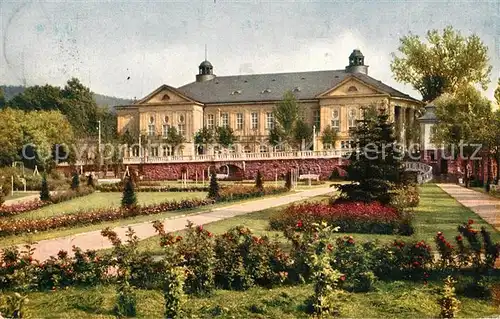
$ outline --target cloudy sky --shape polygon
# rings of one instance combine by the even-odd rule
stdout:
[[[500,74],[500,2],[496,0],[456,1],[375,1],[246,1],[202,0],[180,1],[132,1],[46,2],[1,0],[0,5],[0,33],[2,37],[0,48],[0,84],[20,85],[25,79],[26,85],[43,84],[63,85],[70,77],[77,77],[97,93],[126,98],[142,97],[164,83],[177,87],[193,81],[199,64],[204,59],[205,43],[208,48],[208,58],[214,66],[214,74],[221,75],[343,69],[347,63],[347,57],[354,48],[360,48],[368,65],[370,75],[418,98],[421,96],[409,87],[393,81],[389,66],[392,53],[398,50],[399,38],[411,32],[423,36],[428,29],[441,29],[450,24],[466,35],[477,33],[490,49],[493,81],[485,95],[492,98],[496,79]]]

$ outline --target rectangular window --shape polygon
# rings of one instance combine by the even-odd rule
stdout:
[[[354,109],[350,109],[348,115],[348,125],[350,129],[353,128],[355,128],[357,123],[356,114],[356,110]]]
[[[255,130],[256,129],[258,129],[258,124],[259,126],[258,119],[258,113],[253,112],[255,113],[251,113],[251,128]]]
[[[331,127],[334,129],[336,129],[338,132],[340,129],[340,114],[339,110],[333,110],[332,113]]]
[[[238,130],[243,130],[244,122],[243,117],[243,113],[237,113],[236,124],[237,131]]]
[[[154,157],[158,157],[158,147],[151,147],[151,152],[150,156]]]
[[[155,125],[153,124],[149,124],[148,127],[148,135],[150,136],[154,136],[155,134]]]
[[[320,117],[320,110],[316,110],[315,112],[314,110],[314,125],[318,131],[319,129],[320,131],[320,124],[321,126]]]
[[[224,127],[229,127],[229,114],[227,113],[222,113],[221,116],[221,126]]]
[[[162,128],[163,137],[167,137],[169,128],[170,128],[170,125],[166,124],[164,124]]]
[[[185,128],[185,124],[181,123],[182,124],[178,124],[178,132],[181,136],[185,136],[186,133]]]
[[[207,117],[207,121],[206,125],[208,129],[213,129],[214,127],[214,115],[212,114],[208,114]]]
[[[266,115],[266,127],[269,131],[270,130],[274,128],[274,114],[272,112],[268,112]]]

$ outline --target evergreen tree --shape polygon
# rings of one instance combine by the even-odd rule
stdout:
[[[92,174],[89,174],[87,178],[87,185],[88,187],[92,187],[93,188],[95,186],[94,181]]]
[[[391,197],[390,191],[402,182],[402,176],[404,172],[404,168],[402,163],[403,155],[398,147],[394,132],[393,124],[388,122],[388,113],[382,112],[375,117],[365,116],[363,120],[358,121],[358,125],[352,132],[354,139],[357,143],[355,151],[349,157],[350,162],[347,168],[347,178],[352,183],[336,186],[341,192],[341,199],[351,201],[361,201],[365,202],[378,201],[384,204],[389,204]]]
[[[77,190],[79,189],[80,181],[80,179],[78,173],[74,172],[72,178],[71,189],[76,191]]]
[[[215,172],[211,174],[209,189],[208,198],[216,200],[219,199],[220,195],[219,193],[220,189]]]
[[[264,190],[264,184],[262,175],[259,169],[257,172],[255,183],[255,187],[261,192],[265,191]]]
[[[285,178],[285,187],[289,190],[291,190],[292,186],[292,180],[291,171],[288,171]]]
[[[137,205],[137,198],[135,193],[134,184],[131,178],[129,176],[126,180],[123,192],[122,202],[122,207],[125,208],[129,208],[133,207]]]
[[[50,194],[48,185],[47,180],[46,173],[44,173],[42,177],[41,187],[40,194],[40,200],[43,201],[50,201]]]
[[[5,195],[4,197],[3,188],[2,190],[0,186],[0,206],[4,204],[5,200]]]

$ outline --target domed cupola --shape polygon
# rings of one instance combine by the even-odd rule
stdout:
[[[368,66],[364,64],[364,56],[359,49],[356,49],[350,54],[349,59],[349,65],[345,67],[347,68],[344,70],[349,73],[359,73],[368,74]]]
[[[199,72],[196,76],[196,82],[202,82],[210,80],[211,80],[216,77],[213,73],[213,68],[212,64],[209,61],[205,60],[199,65]]]

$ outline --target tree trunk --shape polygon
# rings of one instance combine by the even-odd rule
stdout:
[[[496,183],[499,184],[500,184],[500,151],[497,151],[496,158],[497,169],[496,174]]]
[[[465,162],[464,169],[464,183],[466,188],[469,188],[469,174],[468,165],[469,161],[468,158]]]
[[[485,186],[486,192],[489,193],[492,176],[492,165],[491,154],[491,150],[488,150],[487,159],[487,180]]]

